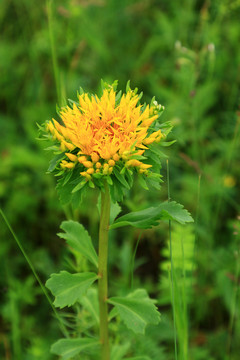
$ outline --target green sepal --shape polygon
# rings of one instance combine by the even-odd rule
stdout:
[[[72,359],[75,356],[84,351],[92,347],[98,346],[100,345],[100,341],[93,338],[78,338],[74,339],[61,339],[59,340],[51,346],[51,351],[52,353],[63,357],[61,358],[64,360]]]
[[[127,327],[136,333],[145,334],[145,329],[148,324],[158,324],[160,321],[160,314],[157,309],[153,302],[149,297],[145,289],[138,289],[131,293],[125,297],[113,297],[108,300],[108,302],[116,307],[118,311],[119,316],[124,322]]]
[[[52,274],[50,278],[46,283],[46,287],[50,290],[55,297],[54,306],[62,308],[66,306],[71,306],[77,302],[86,292],[88,288],[92,285],[92,283],[98,279],[98,276],[94,273],[87,272],[83,273],[72,274],[66,271],[62,271],[58,274]]]
[[[182,224],[189,222],[193,222],[193,219],[188,211],[184,209],[182,205],[173,201],[171,202],[165,202],[156,207],[152,207],[139,211],[130,213],[120,217],[111,225],[110,224],[110,229],[112,229],[130,225],[134,227],[145,229],[151,228],[158,225],[160,220],[174,220]]]
[[[98,268],[98,257],[96,252],[93,246],[91,238],[88,233],[86,229],[79,223],[75,221],[71,220],[67,221],[63,221],[60,227],[60,228],[66,232],[64,233],[58,233],[58,236],[66,240],[69,246],[73,247],[72,248],[80,253],[85,257]]]

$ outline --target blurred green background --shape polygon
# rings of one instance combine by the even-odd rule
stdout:
[[[195,218],[195,226],[173,227],[173,242],[181,241],[191,248],[187,261],[188,269],[186,287],[189,293],[186,297],[188,305],[186,323],[177,318],[177,325],[180,359],[226,359],[239,360],[240,348],[239,288],[240,248],[239,176],[240,170],[239,134],[240,114],[239,104],[240,62],[240,0],[177,1],[131,0],[60,0],[51,2],[27,0],[1,0],[0,9],[0,157],[0,198],[1,206],[28,254],[43,282],[53,273],[69,266],[69,253],[64,243],[55,235],[62,219],[73,216],[86,225],[93,236],[97,238],[98,215],[95,209],[97,194],[93,192],[77,212],[69,216],[69,209],[61,207],[55,189],[55,179],[46,173],[50,155],[44,149],[44,144],[37,140],[37,124],[56,116],[56,104],[63,104],[63,98],[76,99],[76,91],[80,86],[90,92],[100,91],[100,79],[110,82],[119,79],[119,89],[125,89],[126,83],[130,78],[132,88],[137,87],[144,92],[144,101],[149,101],[154,96],[166,109],[161,121],[172,121],[174,128],[169,138],[178,141],[164,152],[169,156],[171,198],[183,204]],[[0,359],[15,360],[56,359],[49,352],[50,345],[60,336],[57,322],[29,267],[1,217],[0,219]],[[174,358],[173,324],[166,270],[167,266],[168,225],[164,224],[158,228],[144,232],[137,250],[135,265],[135,285],[147,288],[158,301],[163,320],[158,327],[149,328],[146,337],[136,336],[132,339],[139,354],[145,353],[153,360]],[[127,230],[114,235],[110,245],[110,262],[111,276],[110,291],[115,294],[122,287],[129,287],[131,256],[139,235],[137,231]],[[167,185],[165,181],[160,192],[142,191],[137,183],[123,205],[123,212],[142,208],[167,199]],[[188,355],[184,355],[183,344],[188,341]],[[166,162],[164,158],[162,175],[166,178]],[[182,256],[175,252],[176,262]],[[132,336],[126,332],[126,339]]]

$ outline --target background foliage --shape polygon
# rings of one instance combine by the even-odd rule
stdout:
[[[176,264],[174,285],[184,301],[177,304],[180,315],[182,307],[186,311],[182,317],[175,320],[178,332],[180,359],[231,359],[239,359],[240,348],[239,287],[239,158],[239,64],[240,60],[239,37],[240,0],[199,1],[113,0],[61,0],[47,3],[27,0],[2,0],[0,10],[0,90],[1,161],[0,174],[0,196],[1,206],[44,282],[52,272],[60,270],[63,262],[66,270],[76,267],[81,271],[86,265],[82,259],[74,260],[64,242],[55,236],[61,221],[67,218],[78,219],[87,227],[96,242],[98,229],[97,194],[93,190],[77,212],[60,206],[55,189],[55,179],[46,175],[49,158],[37,136],[36,124],[55,116],[55,103],[62,104],[65,97],[75,99],[79,86],[91,92],[98,91],[101,77],[110,83],[119,78],[119,89],[124,89],[128,79],[144,93],[144,100],[149,101],[154,94],[157,100],[166,107],[162,121],[171,120],[175,126],[171,136],[178,141],[165,152],[169,157],[171,198],[184,205],[195,217],[195,226],[173,228],[172,237],[177,250],[173,253]],[[132,254],[139,237],[139,230],[112,231],[110,246],[111,292],[120,296],[131,287],[145,287],[158,301],[162,315],[161,325],[149,327],[145,337],[132,334],[124,325],[114,350],[120,360],[125,354],[131,354],[130,343],[134,344],[139,354],[145,353],[154,359],[174,359],[173,325],[169,289],[167,240],[169,227],[165,223],[158,228],[142,232],[134,264],[135,278],[132,282]],[[50,344],[59,337],[59,328],[49,306],[20,251],[1,218],[0,272],[1,276],[0,358],[17,360],[56,359],[49,352]],[[167,199],[167,186],[165,181],[160,192],[141,191],[137,183],[122,206],[123,212],[139,210]],[[72,331],[81,332],[81,325],[75,323]],[[163,159],[163,175],[166,180],[166,163]],[[186,249],[186,258],[180,253],[180,249]]]

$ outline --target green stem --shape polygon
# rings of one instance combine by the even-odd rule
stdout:
[[[108,293],[108,276],[107,271],[108,249],[108,234],[109,228],[110,206],[110,196],[109,189],[107,183],[105,183],[105,186],[101,193],[101,215],[100,219],[99,240],[99,275],[100,277],[98,281],[99,301],[100,323],[100,331],[101,353],[101,360],[110,360],[109,338],[108,331],[108,307],[107,303]]]

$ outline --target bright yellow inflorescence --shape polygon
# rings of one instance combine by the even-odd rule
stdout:
[[[160,130],[153,132],[149,135],[149,128],[154,121],[158,118],[154,111],[154,107],[149,107],[149,104],[142,112],[142,105],[137,105],[139,97],[131,90],[122,95],[120,102],[116,106],[116,93],[113,89],[109,90],[105,89],[101,98],[92,95],[90,98],[88,94],[79,95],[79,105],[74,104],[73,108],[67,107],[60,112],[61,118],[64,125],[60,125],[56,120],[47,123],[47,129],[60,144],[60,148],[65,154],[67,158],[60,163],[62,169],[72,169],[79,163],[83,165],[83,170],[79,173],[89,181],[93,173],[100,173],[104,175],[110,175],[115,165],[118,161],[123,161],[128,168],[133,167],[137,168],[140,173],[147,173],[151,165],[146,164],[134,158],[137,155],[143,155],[149,144],[160,141],[162,135]]]

